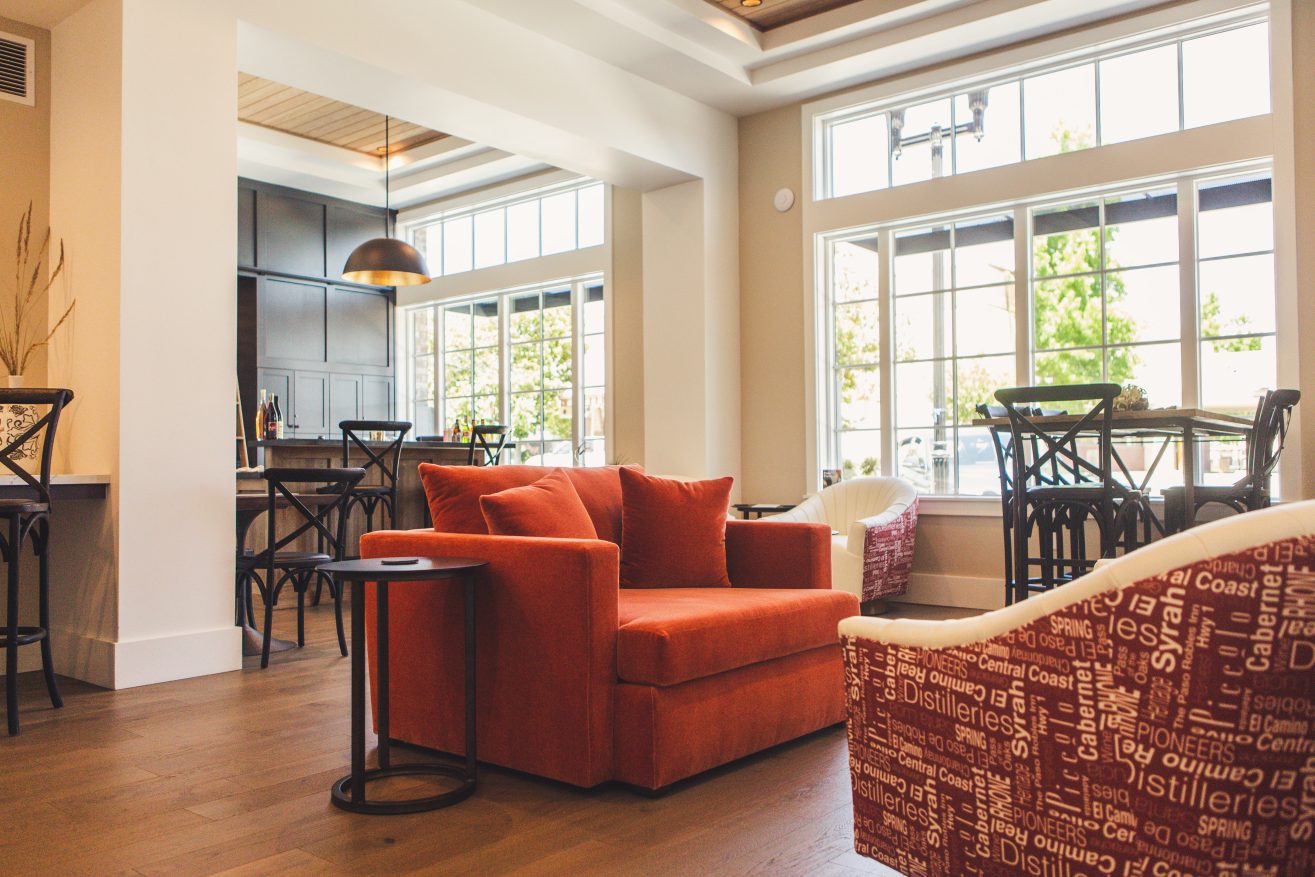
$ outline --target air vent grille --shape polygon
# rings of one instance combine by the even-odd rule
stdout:
[[[0,99],[15,101],[30,105],[34,103],[33,86],[33,41],[8,34],[0,33]]]

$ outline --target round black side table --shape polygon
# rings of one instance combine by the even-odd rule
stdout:
[[[453,805],[472,795],[476,787],[475,684],[475,616],[474,599],[475,571],[487,565],[487,561],[471,558],[420,557],[416,558],[378,558],[328,563],[317,568],[333,577],[336,583],[351,582],[351,643],[352,717],[351,773],[332,784],[331,801],[340,808],[357,813],[389,815],[419,812]],[[388,662],[388,585],[395,582],[446,580],[457,579],[463,582],[465,635],[465,704],[466,738],[464,766],[432,763],[391,764],[390,754]],[[377,658],[378,769],[365,769],[365,582],[377,582]],[[366,796],[366,783],[384,777],[440,775],[456,778],[462,783],[453,790],[428,797],[396,801],[369,801]]]

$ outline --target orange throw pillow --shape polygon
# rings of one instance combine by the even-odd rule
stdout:
[[[569,477],[559,468],[531,484],[480,497],[479,504],[489,531],[493,535],[596,539],[597,533],[588,513]]]
[[[622,530],[620,572],[620,587],[641,588],[667,588],[712,586],[729,587],[725,541],[726,523],[733,477],[694,482],[687,482],[650,476],[628,469],[621,469],[622,505]]]

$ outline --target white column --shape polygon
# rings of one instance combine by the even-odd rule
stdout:
[[[65,296],[52,296],[52,313],[67,296],[78,300],[75,320],[51,353],[51,381],[72,388],[77,398],[61,433],[64,469],[112,474],[108,502],[67,504],[57,520],[55,608],[59,670],[105,686],[123,687],[241,668],[240,634],[232,623],[236,170],[236,20],[227,3],[204,0],[95,0],[54,28],[51,223],[68,244],[70,269]]]

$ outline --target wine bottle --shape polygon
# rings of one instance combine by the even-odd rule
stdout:
[[[267,396],[266,391],[263,387],[260,391],[260,401],[255,413],[255,436],[257,440],[262,440],[266,438],[266,431],[265,420]]]
[[[280,406],[278,397],[276,394],[273,398],[273,405],[275,417],[275,438],[282,440],[285,436],[285,418]]]

